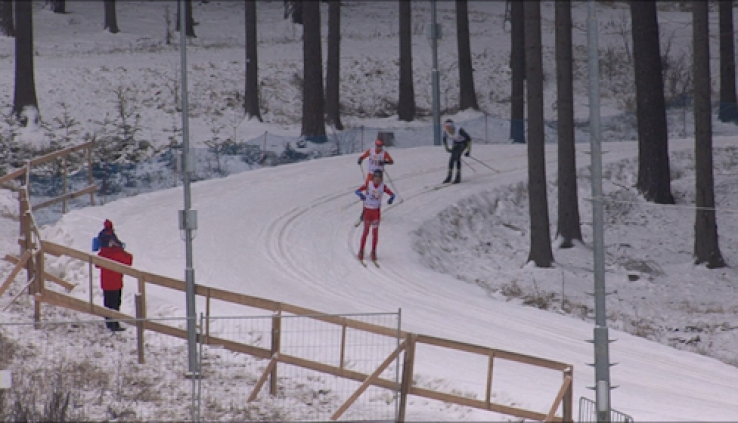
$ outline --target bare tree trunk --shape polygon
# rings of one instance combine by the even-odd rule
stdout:
[[[398,116],[400,120],[407,121],[413,121],[416,113],[416,105],[414,95],[414,89],[412,59],[412,50],[411,1],[399,0],[399,33],[400,55],[400,72],[399,89]]]
[[[555,6],[557,91],[558,171],[558,220],[557,233],[560,248],[569,248],[574,246],[573,240],[582,241],[578,200],[574,122],[573,81],[573,58],[571,4],[571,0],[557,0]]]
[[[186,32],[186,36],[196,38],[196,35],[194,31],[194,21],[192,4],[192,0],[185,0],[185,9],[186,17],[185,15]],[[180,30],[180,4],[178,0],[177,1],[177,12],[176,25],[175,30],[178,31]]]
[[[36,94],[34,74],[34,59],[33,24],[32,1],[17,1],[16,6],[15,68],[15,77],[14,104],[13,112],[24,126],[37,123],[38,115],[38,103]],[[28,119],[34,119],[33,123]]]
[[[637,110],[639,155],[637,188],[647,200],[662,204],[673,204],[674,200],[670,187],[670,172],[668,146],[668,138],[663,79],[656,5],[655,0],[630,1],[631,12]]]
[[[261,122],[263,121],[260,112],[258,78],[257,31],[256,0],[245,0],[245,19],[246,61],[246,80],[244,102],[244,107],[247,118],[255,117]]]
[[[718,119],[723,122],[738,122],[738,108],[736,94],[736,80],[734,38],[733,11],[733,0],[719,0],[719,15],[720,81],[720,104],[719,108]]]
[[[303,26],[303,55],[304,65],[303,88],[302,127],[301,134],[308,140],[316,142],[326,142],[325,131],[324,97],[322,67],[321,28],[320,3],[316,0],[309,0],[301,2]]]
[[[51,2],[52,10],[54,13],[65,14],[66,12],[66,1],[64,0],[52,0]]]
[[[460,110],[470,109],[479,110],[474,86],[473,73],[473,69],[471,53],[468,13],[468,5],[467,0],[456,0],[457,45],[459,64],[458,62],[459,73],[460,95],[460,102],[459,106]]]
[[[328,44],[326,78],[326,92],[325,105],[327,122],[334,125],[336,129],[342,130],[343,126],[340,119],[340,21],[341,7],[340,0],[329,0]]]
[[[527,262],[533,262],[538,267],[544,268],[551,267],[553,263],[553,256],[550,235],[550,225],[548,209],[544,140],[543,70],[542,61],[541,19],[539,0],[530,0],[525,2],[525,32],[526,76],[528,83],[527,101],[528,105],[528,182],[530,229],[530,253]]]
[[[693,68],[694,90],[695,154],[696,194],[696,209],[694,252],[695,264],[705,263],[708,268],[718,268],[726,266],[719,248],[715,209],[713,165],[712,151],[711,98],[708,3],[698,0],[692,2],[693,30]]]
[[[511,66],[512,74],[511,107],[510,139],[515,143],[525,143],[525,75],[526,69],[525,58],[525,30],[524,5],[522,1],[512,0],[510,4],[511,16]]]
[[[115,0],[104,0],[105,21],[104,26],[109,32],[115,34],[120,32],[117,22],[116,5]]]
[[[0,31],[3,35],[11,37],[15,36],[15,21],[13,7],[13,0],[0,0]]]

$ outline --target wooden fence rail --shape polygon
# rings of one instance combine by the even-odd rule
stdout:
[[[93,176],[93,169],[92,154],[95,144],[95,139],[88,142],[56,151],[47,154],[27,161],[26,165],[0,177],[0,187],[8,183],[19,178],[24,177],[24,185],[28,198],[30,198],[30,177],[33,167],[56,160],[61,160],[62,186],[62,194],[56,197],[34,205],[33,207],[37,209],[46,207],[62,202],[62,213],[66,213],[68,200],[89,194],[91,205],[95,205],[94,195],[97,190]],[[68,157],[73,154],[81,151],[85,151],[86,155],[88,179],[88,186],[82,189],[72,192],[68,192]]]
[[[401,395],[400,420],[404,420],[406,402],[403,397],[410,395],[491,411],[526,419],[551,422],[571,421],[571,385],[572,365],[533,356],[420,334],[413,334],[393,328],[368,323],[345,317],[327,315],[311,309],[196,284],[195,294],[206,299],[206,322],[210,316],[210,301],[218,300],[276,313],[272,319],[272,339],[270,348],[260,348],[213,336],[206,327],[198,337],[198,341],[208,345],[216,345],[235,352],[244,353],[270,362],[250,398],[255,399],[263,384],[270,379],[270,394],[276,393],[278,363],[289,364],[361,382],[363,387],[371,385],[393,390],[400,390]],[[380,378],[378,374],[365,374],[345,369],[342,360],[337,367],[281,353],[279,343],[281,328],[282,312],[340,326],[342,332],[341,357],[345,350],[345,329],[351,329],[401,339],[405,358],[403,367],[411,373],[403,375],[402,382],[398,384],[390,380]],[[92,297],[87,302],[54,291],[45,291],[43,295],[37,295],[38,301],[100,316],[106,316],[118,319],[141,319],[144,323],[136,323],[138,343],[143,349],[143,330],[151,330],[186,340],[186,331],[160,323],[143,320],[146,314],[146,284],[185,292],[185,282],[177,279],[147,272],[85,252],[48,241],[41,241],[41,248],[45,253],[60,257],[67,257],[89,263],[91,267],[103,267],[132,277],[137,280],[137,312],[135,317],[123,315],[92,304]],[[424,344],[489,357],[488,366],[481,373],[487,375],[487,381],[484,400],[479,400],[423,388],[412,385],[414,363],[418,358],[416,350],[416,344]],[[491,387],[494,370],[493,362],[498,359],[505,360],[561,372],[566,375],[562,385],[554,395],[553,405],[547,413],[538,412],[491,402]],[[144,351],[138,351],[140,362],[145,360]],[[337,419],[346,409],[336,411],[334,415]],[[560,407],[564,410],[560,417],[555,415]]]

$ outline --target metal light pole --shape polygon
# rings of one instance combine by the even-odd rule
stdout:
[[[437,22],[436,0],[431,0],[431,16],[430,39],[432,51],[432,97],[434,137],[434,145],[441,145],[440,102],[440,79],[438,67],[438,39],[440,38],[439,29]]]
[[[600,122],[599,58],[598,45],[598,29],[595,0],[588,0],[588,23],[587,28],[588,44],[589,98],[590,138],[591,152],[591,181],[592,189],[594,270],[595,322],[594,334],[595,370],[595,380],[597,423],[610,422],[610,382],[609,339],[606,314],[605,270],[604,261],[604,230],[602,186],[602,170]]]
[[[185,274],[186,290],[187,335],[188,355],[188,377],[199,377],[196,338],[195,275],[193,265],[193,231],[197,229],[197,210],[191,210],[191,173],[194,169],[194,160],[190,153],[189,142],[188,99],[186,49],[186,11],[185,0],[179,0],[181,75],[182,134],[183,140],[182,153],[184,200],[184,210],[179,211],[179,229],[185,233],[186,264]]]

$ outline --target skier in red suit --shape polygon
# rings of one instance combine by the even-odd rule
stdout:
[[[391,195],[387,204],[392,204],[395,198],[394,194],[383,182],[383,172],[380,170],[375,170],[372,175],[372,180],[355,191],[364,203],[364,228],[358,255],[359,260],[363,261],[365,245],[370,228],[372,229],[372,234],[373,238],[372,242],[371,259],[377,261],[376,250],[378,239],[378,228],[380,223],[382,198],[384,193]]]
[[[106,220],[103,229],[98,237],[100,240],[100,248],[98,256],[130,266],[133,260],[132,255],[124,250],[124,244],[118,239],[113,230],[113,225],[110,220]],[[115,271],[97,266],[101,271],[101,287],[103,291],[104,301],[104,307],[114,310],[119,311],[121,305],[123,281],[123,274]],[[106,317],[106,324],[107,328],[114,332],[122,331],[126,329],[121,327],[119,322]]]
[[[377,170],[384,171],[384,166],[394,164],[394,162],[392,158],[386,150],[384,150],[384,142],[378,138],[375,142],[375,147],[368,149],[359,157],[358,164],[361,165],[364,159],[368,159],[367,178],[366,176],[365,185],[367,185],[372,181],[373,173]]]
[[[358,164],[361,166],[364,159],[368,159],[367,174],[364,185],[368,186],[372,180],[374,172],[378,170],[384,172],[384,166],[395,164],[392,158],[386,150],[384,150],[384,142],[378,138],[375,142],[375,147],[367,149],[358,159]],[[364,216],[364,211],[362,210],[359,221],[363,220]]]

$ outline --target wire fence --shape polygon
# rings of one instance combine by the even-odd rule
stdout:
[[[597,416],[596,406],[595,402],[585,397],[581,397],[579,404],[579,423],[595,423],[600,421]],[[614,409],[611,409],[610,416],[608,421],[612,423],[636,423],[632,416],[623,413]]]
[[[11,388],[0,390],[0,421],[213,421],[218,420],[327,421],[361,384],[329,373],[308,370],[294,365],[280,363],[271,375],[278,376],[272,384],[277,389],[254,391],[269,361],[214,345],[199,344],[199,378],[188,377],[187,340],[148,330],[144,332],[145,363],[141,363],[136,336],[136,324],[150,322],[186,329],[186,318],[164,318],[120,321],[127,331],[111,332],[102,318],[91,320],[43,321],[39,323],[0,323],[0,370],[11,371]],[[258,348],[273,348],[277,338],[280,354],[328,366],[370,374],[397,348],[399,338],[377,335],[320,321],[310,316],[280,316],[281,328],[276,334],[273,327],[274,316],[224,317],[202,318],[199,326],[201,337],[206,326],[210,336]],[[394,421],[397,413],[397,392],[370,386],[346,409],[341,418],[351,420]],[[399,334],[399,313],[361,314],[335,316],[397,329]],[[399,362],[396,358],[381,374],[382,378],[394,381],[399,387]]]
[[[286,421],[327,421],[362,384],[334,374],[312,370],[299,366],[278,362],[270,364],[274,360],[258,359],[230,352],[217,346],[203,345],[201,357],[202,419],[208,421],[228,419]],[[344,369],[369,375],[398,347],[399,339],[344,327],[318,320],[310,316],[285,316],[260,317],[212,317],[204,321],[211,336],[272,350],[276,356],[287,356],[338,369]],[[370,386],[348,408],[341,418],[350,420],[395,421],[398,392]],[[342,315],[361,322],[397,329],[399,334],[399,314],[374,314]],[[399,384],[399,358],[394,360],[379,376]],[[269,386],[258,386],[259,379],[269,375]],[[275,318],[280,320],[278,330],[274,326]],[[228,399],[223,402],[225,386]]]

